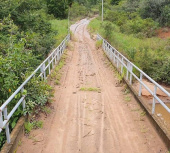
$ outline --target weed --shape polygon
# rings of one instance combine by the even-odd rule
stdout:
[[[100,92],[101,90],[102,89],[96,88],[91,88],[93,87],[86,88],[88,87],[84,87],[80,88],[80,91],[91,91]]]
[[[125,101],[130,102],[131,100],[132,99],[128,96],[125,96]]]
[[[55,83],[56,85],[60,85],[60,81],[57,79],[56,78]]]
[[[25,131],[25,133],[29,134],[33,128],[33,124],[29,122],[25,122],[27,123],[24,123]]]
[[[143,110],[140,114],[140,116],[145,116],[146,114],[145,110],[144,112]]]
[[[69,41],[68,45],[67,45],[69,50],[73,51],[74,49],[74,47]]]
[[[131,111],[140,111],[140,108],[135,108],[137,109],[131,109]]]
[[[43,121],[33,121],[32,124],[33,124],[33,128],[36,129],[43,128]]]
[[[141,131],[143,133],[145,133],[149,130],[146,128],[142,128]]]
[[[97,50],[98,49],[101,47],[102,47],[103,40],[102,42],[102,40],[98,40],[95,45]]]
[[[47,114],[50,114],[51,113],[51,109],[48,107],[46,106],[42,108],[42,111]]]
[[[25,122],[24,125],[25,129],[25,133],[28,134],[30,133],[32,129],[38,129],[43,127],[43,122],[41,121],[35,121],[31,122]]]
[[[130,93],[130,90],[126,88],[124,92],[124,95],[126,95]]]
[[[119,84],[121,84],[123,82],[124,74],[126,73],[119,74],[121,73],[117,72],[116,75],[118,79]]]
[[[20,140],[19,139],[18,146],[21,146],[22,145],[22,141]]]

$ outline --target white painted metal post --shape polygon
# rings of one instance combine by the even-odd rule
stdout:
[[[119,66],[119,59],[118,61],[119,57],[119,53],[117,56],[117,69]]]
[[[10,137],[9,126],[9,122],[8,122],[5,127],[6,131],[6,136],[8,145],[10,142]]]
[[[103,51],[104,49],[104,44],[105,44],[103,39],[102,46]]]
[[[4,120],[5,120],[9,119],[7,117],[7,107],[5,107],[3,112],[4,114]]]
[[[139,96],[141,96],[142,90],[142,83],[141,83],[140,82],[139,89]],[[141,72],[140,74],[140,81],[142,82],[142,78],[143,76]]]
[[[57,61],[59,61],[60,57],[60,53],[58,48],[57,53]]]
[[[112,47],[112,58],[111,60],[113,63],[114,59],[114,49]]]
[[[44,79],[46,79],[46,72],[45,68],[45,64],[44,62],[43,67]]]
[[[55,66],[57,62],[57,51],[55,51]]]
[[[155,100],[156,100],[154,96],[156,96],[157,88],[156,84],[154,88],[153,99],[152,110],[152,114],[156,113],[155,112]]]
[[[124,61],[123,57],[122,57],[121,70],[121,75],[123,72],[123,61]]]
[[[114,49],[114,64],[116,61],[116,56],[115,58],[116,54]]]
[[[133,67],[130,63],[130,86],[132,83],[132,75]]]
[[[0,111],[0,127],[2,130],[3,126],[3,120],[2,111]]]
[[[49,67],[48,65],[49,71],[49,76],[50,74],[51,68],[50,67],[51,63],[50,65],[50,58],[49,56],[48,61]]]
[[[26,104],[25,100],[25,98],[22,103],[23,109],[24,111],[25,107],[25,102]],[[26,95],[23,95],[24,89],[23,87],[21,90],[22,96],[24,96]]]
[[[129,76],[129,62],[127,62],[127,69],[126,80],[128,80]]]
[[[53,68],[54,62],[53,64],[54,60],[54,54],[52,54],[52,70]]]

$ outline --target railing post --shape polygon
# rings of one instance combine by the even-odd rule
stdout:
[[[45,79],[45,62],[41,67],[41,72],[42,74],[41,77],[43,81],[43,74]]]
[[[137,95],[141,96],[142,90],[142,82],[141,84],[143,76],[141,72],[140,74],[140,82],[141,80],[139,87],[139,94]]]
[[[111,46],[109,46],[109,57],[111,60]]]
[[[121,69],[121,75],[123,72],[123,64],[124,60],[122,56],[122,58]]]
[[[6,135],[7,141],[7,143],[10,143],[10,138],[9,125],[9,120],[8,122],[5,126]],[[3,113],[4,111],[4,120],[8,120],[7,111],[7,107],[5,107]]]
[[[155,84],[154,89],[153,97],[152,110],[152,114],[156,113],[155,112],[155,97],[154,96],[156,96],[157,88],[157,87]]]
[[[48,66],[49,70],[49,76],[50,74],[51,68],[50,67],[51,63],[50,65],[50,56],[48,59],[49,68]]]
[[[119,53],[117,56],[117,68],[119,68]]]
[[[128,80],[129,76],[129,62],[127,60],[127,69],[126,80]]]
[[[55,50],[55,64],[56,66],[57,58],[57,50]]]
[[[116,51],[114,49],[114,64],[116,61]]]
[[[4,112],[4,120],[8,120],[7,113],[7,105],[4,109],[3,114]]]
[[[10,137],[9,126],[9,121],[5,126],[6,131],[5,129],[6,133],[7,142],[9,145],[10,141]]]
[[[3,126],[3,120],[2,111],[0,109],[0,127],[2,130]]]
[[[54,52],[52,55],[52,68],[53,70],[54,60]]]
[[[111,59],[113,63],[114,60],[114,49],[112,47],[112,58]]]
[[[133,67],[130,63],[129,69],[130,67],[130,85],[132,85],[132,77]]]
[[[105,47],[104,51],[106,52],[107,48],[107,44],[105,40]]]
[[[61,51],[61,47],[59,46],[58,56],[58,60],[60,60]]]
[[[57,49],[57,56],[56,54],[57,58],[57,61],[59,61],[59,46]]]
[[[23,109],[24,110],[25,109],[25,105],[26,101],[25,103],[25,97],[22,103]],[[23,94],[24,90],[24,86],[21,90],[22,96],[26,96],[24,95]]]

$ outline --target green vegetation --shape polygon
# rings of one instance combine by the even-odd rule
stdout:
[[[68,33],[68,20],[65,19],[61,20],[53,19],[49,21],[51,23],[52,29],[53,31],[57,31],[57,35],[54,36],[55,42],[55,47],[57,47],[65,37]]]
[[[96,42],[96,47],[97,49],[101,47],[102,47],[102,45],[103,41],[101,40],[100,40]]]
[[[25,122],[24,125],[25,129],[25,133],[29,134],[30,133],[32,129],[36,129],[43,128],[43,122],[41,121],[35,121],[31,122]]]
[[[125,96],[125,100],[126,102],[130,102],[131,100],[131,98],[129,96]]]
[[[82,87],[81,89],[80,87],[80,91],[91,91],[100,92],[102,90],[100,88],[96,88],[88,87],[90,88],[86,87]]]
[[[54,81],[56,85],[60,85],[61,73],[60,71],[65,64],[65,61],[67,57],[67,51],[65,51],[60,60],[58,64],[55,68],[54,71],[53,70],[50,76],[51,80],[55,80]]]
[[[162,39],[155,37],[153,37],[154,31],[150,30],[142,31],[135,30],[134,28],[137,24],[135,22],[134,26],[130,26],[129,28],[129,23],[134,21],[129,20],[123,16],[122,19],[118,17],[120,21],[118,22],[123,21],[121,22],[127,21],[127,23],[122,24],[122,26],[118,24],[117,25],[115,21],[108,21],[107,16],[106,14],[105,16],[105,20],[102,24],[99,17],[91,21],[89,25],[89,28],[92,33],[97,33],[97,32],[103,36],[105,38],[115,47],[129,59],[133,62],[156,81],[161,82],[168,84],[170,84],[170,54],[169,49],[170,39]],[[128,27],[127,30],[130,29],[127,33],[122,30],[124,26]],[[144,23],[148,20],[150,27],[150,21],[152,19],[145,19]],[[143,20],[141,17],[139,20]],[[151,22],[152,23],[154,23],[154,21]]]
[[[92,33],[99,33],[106,39],[123,54],[129,59],[155,80],[162,83],[170,84],[170,39],[161,39],[156,36],[156,32],[159,27],[164,26],[170,26],[170,9],[168,0],[106,0],[104,4],[104,23],[101,22],[101,17],[96,18],[89,24],[89,28]]]
[[[0,60],[0,105],[2,105],[9,97],[24,81],[43,60],[45,59],[52,49],[58,45],[68,33],[68,27],[67,20],[59,20],[62,18],[55,18],[53,14],[49,13],[47,4],[48,4],[47,0],[40,0],[36,1],[32,0],[0,0],[1,5],[0,6]],[[36,75],[25,87],[24,93],[26,96],[26,107],[24,111],[21,105],[10,120],[10,133],[15,126],[18,120],[23,114],[28,115],[33,114],[37,115],[42,109],[44,107],[49,103],[52,96],[52,89],[46,82],[42,82]],[[22,96],[22,95],[18,93],[8,106],[8,114]],[[4,143],[6,139],[4,129],[0,134],[0,149]],[[50,112],[47,110],[42,110],[46,112]]]

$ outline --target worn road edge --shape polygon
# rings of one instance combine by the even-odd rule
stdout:
[[[26,117],[21,117],[18,121],[16,125],[11,134],[11,143],[9,144],[6,142],[3,146],[0,153],[14,153],[16,150],[18,146],[18,143],[20,139],[24,132],[24,123],[26,119]]]
[[[150,110],[147,105],[146,105],[141,97],[139,97],[137,92],[136,91],[124,77],[123,79],[131,91],[131,92],[134,96],[137,101],[140,105],[146,112],[146,113],[149,118],[149,120],[153,126],[154,126],[157,131],[157,133],[158,133],[165,144],[167,147],[169,151],[170,149],[170,134],[168,134],[168,130],[167,132],[166,128],[164,128],[159,120],[153,115],[152,115]],[[117,68],[107,55],[106,53],[106,56],[108,59],[116,69],[120,74],[120,70],[117,69]],[[105,53],[104,50],[103,52]]]

